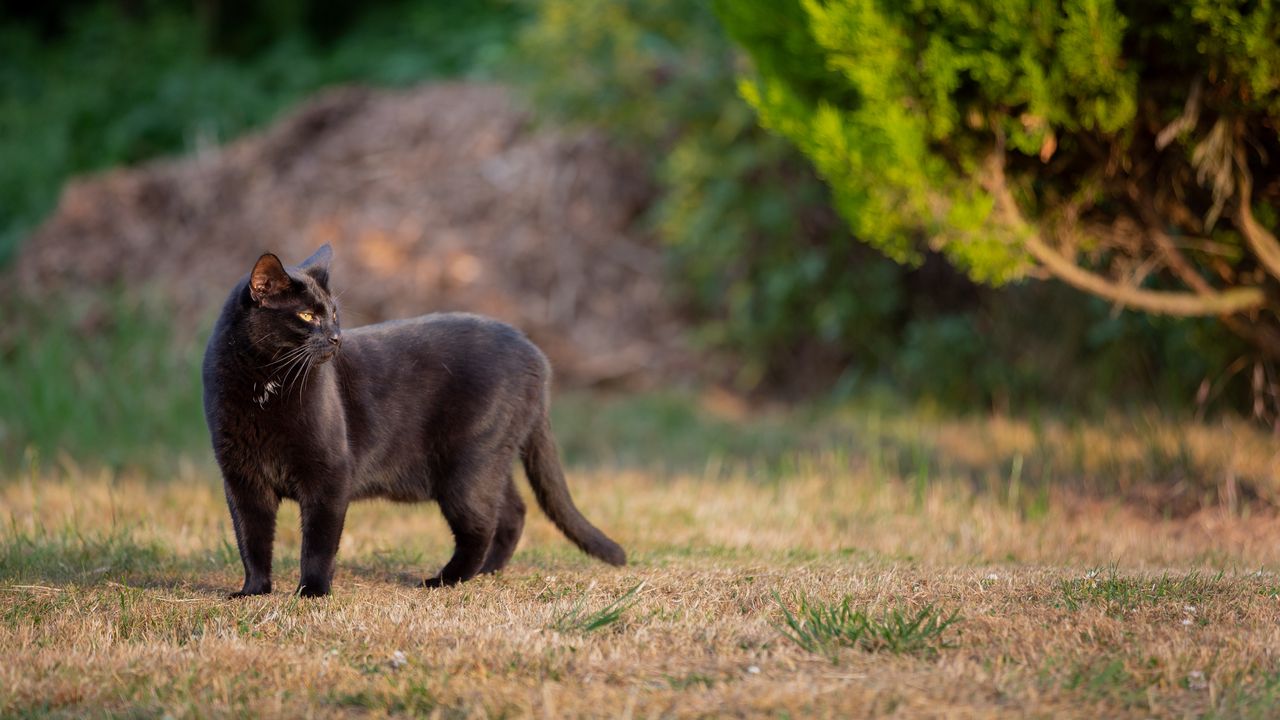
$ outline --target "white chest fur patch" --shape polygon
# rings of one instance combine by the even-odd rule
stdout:
[[[265,405],[272,396],[280,387],[276,381],[270,379],[266,384],[260,394],[255,398],[255,402],[261,407],[265,407]]]

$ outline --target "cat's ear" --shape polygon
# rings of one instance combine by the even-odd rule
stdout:
[[[286,290],[291,286],[292,282],[278,257],[270,253],[265,253],[257,261],[250,276],[249,288],[251,296],[255,302],[261,302],[266,298],[276,295]]]
[[[327,289],[328,285],[330,264],[332,259],[332,250],[330,244],[326,243],[308,258],[302,262],[299,268],[311,275],[318,283]]]

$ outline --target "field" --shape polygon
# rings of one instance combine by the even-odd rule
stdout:
[[[1280,3],[1042,3],[1020,15],[1004,3],[946,2],[920,14],[881,1],[387,0],[377,3],[82,0],[0,7],[0,718],[424,717],[429,718],[1280,718],[1280,303],[1278,138]],[[448,309],[492,315],[525,331],[557,368],[552,421],[577,505],[629,553],[625,568],[581,555],[533,504],[512,564],[454,588],[422,589],[454,549],[437,507],[366,503],[349,511],[331,597],[298,598],[300,515],[287,503],[278,524],[273,595],[231,600],[243,573],[202,413],[202,352],[226,292],[264,250],[297,261],[325,242],[335,246],[334,293],[348,326]],[[290,353],[257,368],[289,386]]]
[[[510,568],[455,588],[424,591],[413,586],[447,558],[452,544],[435,506],[358,505],[349,514],[333,596],[313,602],[293,598],[299,543],[296,508],[286,507],[277,544],[276,595],[245,600],[225,599],[240,581],[239,563],[216,475],[204,460],[179,462],[162,474],[100,471],[65,462],[11,471],[0,486],[0,715],[167,717],[405,715],[436,717],[946,716],[951,717],[1270,717],[1280,700],[1280,524],[1272,512],[1276,463],[1269,438],[1243,426],[1179,424],[1126,416],[1089,424],[1027,423],[997,419],[945,420],[918,413],[861,411],[819,421],[774,414],[749,423],[732,420],[736,408],[710,397],[660,456],[600,455],[617,431],[659,448],[640,425],[618,426],[636,408],[569,399],[562,417],[577,503],[630,551],[631,565],[615,570],[578,554],[535,509]]]

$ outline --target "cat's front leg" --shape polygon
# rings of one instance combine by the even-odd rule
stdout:
[[[301,579],[296,593],[304,597],[320,597],[329,594],[348,502],[342,492],[331,495],[318,493],[314,496],[300,498],[300,506],[302,538],[301,559]]]
[[[275,492],[248,482],[245,477],[228,476],[223,483],[245,575],[244,583],[241,591],[230,593],[232,598],[254,595],[269,594],[272,590],[272,553],[279,498]]]

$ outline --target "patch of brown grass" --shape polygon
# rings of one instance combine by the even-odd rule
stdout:
[[[906,474],[833,452],[810,455],[781,474],[717,469],[706,476],[604,471],[573,473],[574,493],[585,513],[628,547],[634,564],[614,570],[578,555],[535,510],[513,564],[505,572],[449,589],[421,591],[411,585],[446,560],[452,544],[436,508],[364,504],[350,512],[332,598],[305,602],[282,592],[263,598],[227,600],[241,573],[219,486],[209,472],[195,467],[163,482],[67,470],[11,479],[0,487],[0,657],[0,714],[266,715],[583,716],[1010,716],[1144,717],[1207,714],[1266,717],[1280,700],[1280,577],[1280,524],[1272,517],[1210,509],[1167,520],[1129,504],[1086,499],[1051,488],[1036,513],[1016,498],[983,490],[962,472],[937,472],[923,486]],[[939,653],[896,654],[845,648],[829,658],[804,650],[778,631],[784,615],[775,595],[785,604],[802,595],[815,603],[849,603],[871,615],[932,606],[962,616]],[[296,583],[299,536],[292,506],[281,519],[276,580],[281,589]],[[644,582],[617,620],[590,632],[562,621],[575,607],[585,614],[604,608]]]

